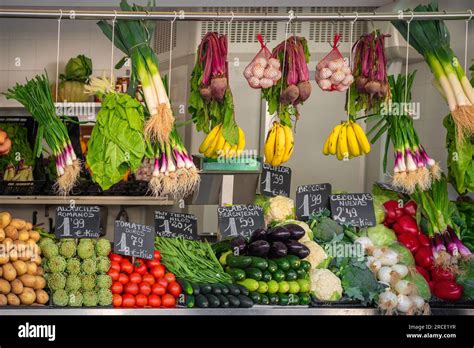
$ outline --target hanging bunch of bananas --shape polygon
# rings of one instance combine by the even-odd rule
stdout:
[[[293,153],[294,145],[294,140],[292,130],[289,126],[280,123],[275,121],[267,136],[264,149],[265,159],[265,163],[274,166],[278,166],[288,161]]]
[[[222,124],[217,124],[209,133],[201,144],[199,148],[199,152],[207,158],[217,159],[219,157],[232,158],[236,156],[240,156],[245,147],[246,142],[245,139],[245,134],[243,130],[238,126],[238,140],[237,144],[232,145],[227,142],[224,137],[222,132],[223,128]]]
[[[326,140],[323,147],[323,155],[336,155],[338,160],[347,160],[370,152],[370,144],[364,131],[357,123],[350,120],[348,120],[336,126],[332,131]]]

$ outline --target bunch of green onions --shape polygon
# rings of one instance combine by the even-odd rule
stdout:
[[[409,43],[423,56],[430,67],[435,77],[434,84],[447,101],[452,115],[457,127],[457,136],[460,143],[467,136],[474,134],[474,91],[462,67],[450,46],[450,35],[444,21],[436,20],[424,20],[418,21],[414,20],[410,25],[410,32]],[[417,12],[438,12],[438,5],[434,2],[426,6],[424,5],[419,5],[412,11]],[[394,21],[392,23],[399,32],[407,39],[408,33],[408,23],[404,21]]]
[[[7,99],[14,99],[21,103],[29,112],[39,125],[36,139],[34,152],[37,158],[41,155],[43,137],[51,150],[56,162],[56,168],[58,177],[55,185],[58,192],[63,195],[67,195],[74,186],[79,176],[81,166],[73,149],[66,127],[56,113],[56,109],[54,105],[49,82],[47,75],[38,75],[34,78],[26,81],[24,85],[17,84],[5,93]]]
[[[112,36],[115,46],[131,58],[132,64],[132,76],[129,94],[133,95],[138,81],[141,82],[144,97],[150,116],[145,125],[145,134],[147,138],[153,141],[164,142],[168,141],[171,132],[173,128],[174,118],[169,99],[162,81],[158,68],[158,60],[150,45],[150,40],[151,34],[154,30],[154,22],[142,20],[123,20],[119,19],[114,26],[103,20],[98,22],[98,25],[106,36],[112,41]],[[144,11],[145,9],[137,5],[129,6],[126,0],[122,0],[120,4],[121,10],[130,12],[139,11]],[[114,28],[114,34],[111,32]],[[122,60],[122,64],[126,61]]]

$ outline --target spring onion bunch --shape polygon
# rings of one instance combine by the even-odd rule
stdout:
[[[154,22],[142,20],[125,20],[117,19],[115,26],[114,45],[132,59],[132,64],[131,89],[133,94],[138,81],[141,82],[144,97],[150,116],[145,125],[145,135],[153,141],[164,142],[168,141],[171,132],[173,128],[174,118],[169,99],[162,81],[158,68],[158,60],[150,45],[150,38],[155,26]],[[98,22],[98,25],[107,37],[112,41],[112,25],[103,20]],[[130,6],[126,0],[122,0],[120,4],[121,10],[130,12],[139,11],[144,11],[144,8],[136,5]],[[118,65],[123,64],[126,60],[122,60]]]
[[[395,161],[391,184],[395,187],[409,194],[413,193],[417,189],[424,191],[430,188],[433,181],[439,179],[440,175],[440,168],[438,163],[429,156],[421,143],[418,135],[414,127],[413,120],[407,104],[411,101],[411,89],[416,73],[416,71],[408,75],[408,79],[402,75],[395,77],[392,75],[388,77],[388,82],[390,87],[391,101],[380,110],[382,115],[372,116],[368,118],[377,121],[368,133],[369,135],[377,131],[371,142],[374,143],[386,132],[387,136],[384,159],[384,171],[386,171],[388,144],[392,142],[395,153]]]
[[[81,167],[75,153],[65,125],[57,115],[51,92],[50,85],[47,75],[38,75],[31,80],[27,80],[24,85],[17,84],[5,93],[7,99],[14,99],[21,103],[29,112],[39,125],[34,152],[37,158],[41,155],[43,138],[51,150],[55,159],[58,178],[55,184],[57,190],[59,194],[67,195],[74,186],[78,178]]]
[[[435,77],[435,85],[447,101],[457,129],[457,136],[460,144],[465,136],[471,136],[474,132],[474,91],[459,61],[450,46],[450,34],[443,20],[423,20],[421,21],[412,21],[410,28],[410,45],[418,51],[425,59]],[[438,12],[438,5],[434,2],[428,5],[419,5],[412,11],[417,12]],[[399,32],[407,39],[407,23],[404,21],[396,21],[392,23]]]

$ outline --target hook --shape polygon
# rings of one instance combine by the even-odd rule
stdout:
[[[58,21],[61,21],[63,16],[63,12],[61,8],[59,11],[60,11],[60,15]]]
[[[359,14],[358,13],[357,11],[353,12],[355,13],[355,18],[352,22],[353,26],[355,24],[358,19]]]
[[[178,17],[176,10],[175,12],[174,10],[174,17],[172,21],[171,22],[172,26]]]
[[[115,23],[117,19],[117,12],[118,11],[114,10],[114,17],[112,22]]]
[[[291,23],[293,19],[294,20],[296,18],[295,14],[293,10],[289,10],[291,11],[288,11],[288,15],[289,19],[288,23]]]
[[[410,11],[411,15],[411,18],[408,20],[407,21],[408,24],[410,24],[414,17],[414,12],[412,11]]]
[[[184,20],[185,18],[185,12],[184,10],[180,10],[179,13],[179,18],[180,20]]]
[[[466,10],[470,13],[470,16],[467,20],[467,22],[470,22],[473,17],[473,11],[470,9]]]

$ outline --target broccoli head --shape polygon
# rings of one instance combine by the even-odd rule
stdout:
[[[74,291],[70,293],[69,294],[69,306],[74,307],[81,307],[83,303],[83,296],[81,292],[79,291]]]
[[[59,256],[55,256],[49,259],[48,264],[49,268],[52,273],[60,273],[65,271],[67,264],[65,259],[64,258],[64,257],[57,255]]]
[[[84,306],[93,307],[93,306],[97,306],[98,301],[98,297],[96,293],[93,291],[85,291],[83,294],[83,302]]]
[[[107,256],[110,254],[111,250],[111,245],[110,241],[104,238],[102,238],[98,240],[95,247],[96,252],[98,256]]]
[[[55,256],[57,256],[59,255],[59,251],[58,244],[57,246],[54,242],[52,243],[48,243],[42,248],[41,249],[44,256],[49,259]]]
[[[105,274],[100,274],[102,275],[97,276],[97,286],[102,289],[108,289],[110,288],[112,284],[112,280],[110,276]]]
[[[82,285],[81,279],[78,275],[72,274],[73,275],[69,275],[66,280],[66,290],[70,292],[73,291],[75,291],[80,289]]]
[[[65,290],[61,289],[54,292],[52,298],[53,304],[59,306],[67,306],[68,302],[69,302],[69,298],[68,294]]]
[[[100,306],[107,306],[112,304],[113,296],[113,295],[110,289],[107,289],[103,288],[98,291],[98,302]]]
[[[82,288],[85,290],[91,290],[95,288],[96,284],[96,276],[91,274],[86,274],[82,276],[81,280],[82,284]]]
[[[70,258],[74,256],[76,252],[76,243],[75,241],[70,239],[65,239],[67,240],[62,240],[59,247],[59,253],[66,258]]]
[[[97,267],[96,260],[92,258],[88,258],[88,259],[83,260],[81,267],[83,273],[88,274],[95,274],[97,270]]]
[[[67,264],[66,269],[69,274],[79,274],[81,270],[81,263],[79,259],[75,258],[70,258],[67,260]]]
[[[104,256],[99,256],[97,259],[97,271],[101,273],[106,273],[109,271],[111,263],[109,258]]]
[[[64,289],[66,284],[66,277],[61,273],[52,273],[48,278],[48,286],[51,290],[55,291]]]
[[[77,247],[77,255],[82,259],[86,259],[90,258],[94,256],[94,245],[91,240],[92,239],[81,239]]]

